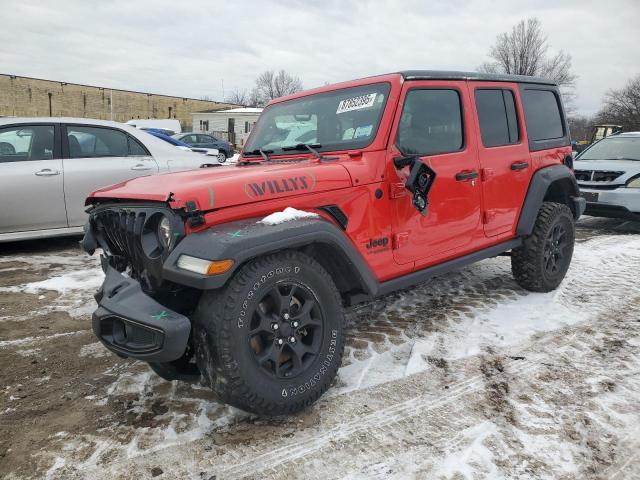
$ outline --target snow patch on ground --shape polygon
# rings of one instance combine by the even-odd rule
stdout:
[[[52,277],[42,281],[9,287],[3,287],[1,291],[16,292],[21,292],[35,294],[41,291],[46,290],[56,291],[61,294],[65,294],[71,291],[78,290],[97,290],[104,280],[104,274],[100,268],[92,268],[90,269],[76,270]]]
[[[640,258],[640,238],[627,236],[624,242],[618,237],[601,237],[576,245],[572,265],[564,281],[557,290],[549,293],[535,293],[520,291],[517,297],[511,300],[503,300],[493,307],[474,307],[458,314],[460,318],[441,332],[429,332],[427,336],[410,339],[381,353],[370,349],[368,358],[364,360],[352,359],[351,363],[338,371],[341,387],[333,389],[331,395],[366,388],[430,369],[429,358],[437,358],[452,361],[480,354],[486,347],[501,348],[517,345],[540,333],[553,331],[591,319],[614,304],[617,296],[621,301],[627,292],[622,288],[610,289],[610,285],[620,273],[621,265],[629,264],[630,257]],[[402,295],[390,309],[402,312],[403,306],[413,301],[412,291]],[[478,263],[473,269],[493,269],[492,262],[501,262],[507,271],[508,261],[496,259]],[[608,295],[607,303],[601,300],[604,294]]]
[[[269,225],[275,225],[283,223],[288,221],[300,219],[304,218],[308,218],[319,217],[319,215],[315,213],[298,210],[291,207],[287,207],[284,211],[280,212],[273,213],[259,221],[258,223]]]

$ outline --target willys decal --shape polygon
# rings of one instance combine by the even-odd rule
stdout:
[[[304,191],[311,191],[315,189],[316,181],[315,177],[310,174],[304,174],[297,176],[285,177],[274,179],[270,179],[258,182],[247,183],[244,188],[246,195],[253,199],[275,196],[289,192]]]

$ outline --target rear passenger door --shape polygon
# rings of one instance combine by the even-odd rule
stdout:
[[[146,149],[140,142],[125,132],[116,128],[88,125],[75,125],[67,124],[63,129],[63,146],[64,190],[69,226],[79,226],[86,223],[85,200],[89,193],[102,187],[118,183],[133,178],[158,172],[158,166]]]
[[[478,152],[480,162],[483,199],[483,223],[486,236],[491,237],[514,232],[515,228],[529,184],[532,172],[530,156],[524,125],[524,118],[516,84],[497,82],[470,82],[471,91],[474,102],[480,137]]]
[[[57,125],[51,124],[21,124],[0,127],[0,189],[2,201],[0,208],[0,233],[7,233],[68,227],[64,202],[62,165]]]

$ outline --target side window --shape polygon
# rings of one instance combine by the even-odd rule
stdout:
[[[475,93],[478,116],[483,146],[488,147],[501,146],[518,143],[519,139],[519,133],[516,113],[514,96],[511,90],[503,89],[478,89]]]
[[[24,125],[26,126],[12,127],[0,129],[0,163],[9,162],[33,160],[47,160],[53,158],[54,146],[54,127],[50,125],[44,125],[32,126]]]
[[[565,136],[558,100],[555,93],[549,90],[529,89],[525,89],[523,96],[524,109],[528,135],[530,140],[534,141],[558,139]]]
[[[199,142],[202,143],[211,143],[215,141],[211,136],[205,135],[199,135]]]
[[[70,158],[110,157],[108,156],[122,157],[127,156],[129,149],[127,135],[123,132],[117,130],[106,128],[83,126],[69,125],[67,128],[67,135],[69,146],[69,154]]]
[[[128,156],[148,156],[149,154],[143,146],[136,139],[131,136],[128,136]]]
[[[397,141],[398,148],[405,154],[412,154],[425,155],[460,151],[463,147],[463,135],[461,103],[459,94],[456,90],[448,89],[417,89],[409,91],[406,97],[398,130]]]
[[[198,143],[198,141],[196,135],[187,135],[180,140],[183,142],[189,144],[193,144]]]

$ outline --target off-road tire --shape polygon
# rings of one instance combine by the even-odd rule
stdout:
[[[343,323],[344,317],[341,298],[331,277],[315,260],[297,251],[285,251],[252,260],[241,268],[222,289],[203,293],[193,318],[194,340],[197,363],[205,381],[224,402],[243,410],[266,416],[274,416],[293,413],[305,408],[317,400],[329,387],[339,368],[344,347]],[[249,340],[250,325],[255,325],[255,310],[269,291],[293,283],[311,292],[322,315],[319,353],[309,361],[305,371],[291,378],[278,378],[260,366]]]
[[[539,211],[532,233],[525,238],[522,245],[512,250],[511,261],[513,275],[516,281],[521,287],[534,292],[548,292],[557,288],[564,278],[570,265],[574,247],[575,235],[575,224],[571,210],[564,204],[545,201]],[[556,272],[552,274],[545,267],[545,246],[557,225],[566,231],[566,244],[563,249],[563,256]]]

